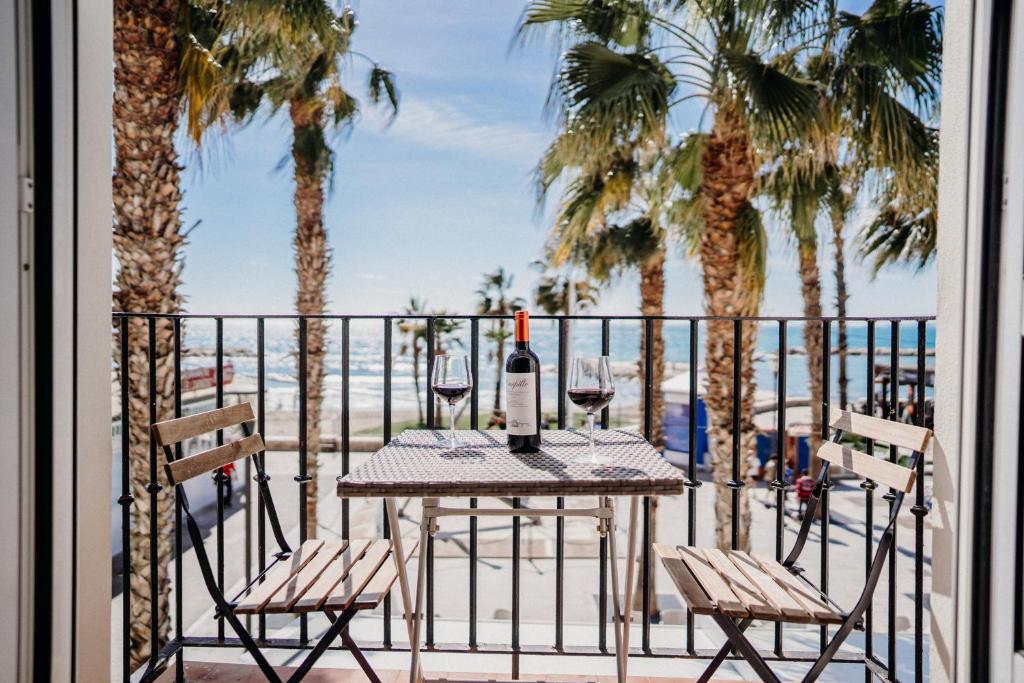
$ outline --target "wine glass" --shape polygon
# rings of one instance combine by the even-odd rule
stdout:
[[[472,378],[469,361],[465,354],[447,354],[435,356],[431,383],[433,392],[448,402],[450,411],[450,430],[449,449],[455,449],[466,444],[456,439],[455,422],[455,405],[472,391]]]
[[[576,405],[586,410],[589,424],[589,454],[578,456],[574,461],[594,465],[609,464],[612,460],[609,456],[597,454],[594,445],[594,433],[595,413],[608,405],[615,393],[609,356],[574,358],[571,369],[567,394],[570,400]]]

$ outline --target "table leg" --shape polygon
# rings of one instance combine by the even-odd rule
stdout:
[[[633,595],[635,583],[637,526],[639,498],[636,496],[631,497],[626,563],[626,581],[624,591],[624,599],[622,649],[621,680],[625,682],[627,677],[630,627],[632,612]]]
[[[393,555],[396,565],[403,605],[404,616],[411,644],[414,637],[414,613],[407,569],[407,558],[403,545],[400,527],[400,521],[395,502],[393,498],[385,498],[385,505],[393,538],[394,551]],[[420,556],[426,554],[421,545]]]
[[[620,608],[620,598],[618,574],[616,536],[614,506],[610,497],[605,497],[602,504],[610,513],[606,532],[608,536],[609,550],[609,561],[611,570],[613,627],[618,682],[623,683],[622,668],[622,622]]]
[[[436,507],[436,499],[424,499],[420,533],[416,591],[412,633],[410,645],[411,654],[410,675],[410,683],[418,683],[420,671],[420,629],[422,622],[422,613],[425,590],[425,577],[427,553],[426,548],[429,534],[433,523],[433,519],[430,508]]]

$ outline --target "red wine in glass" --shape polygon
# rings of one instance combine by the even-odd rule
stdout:
[[[570,400],[576,405],[589,413],[595,413],[600,411],[610,403],[615,394],[614,389],[596,388],[570,388],[567,393]]]
[[[450,383],[437,384],[432,386],[433,392],[446,400],[451,404],[457,403],[466,397],[472,389],[472,385],[467,383],[449,382]]]
[[[431,381],[431,387],[434,393],[448,402],[450,415],[449,448],[455,449],[465,444],[456,438],[455,419],[455,405],[472,391],[472,378],[469,360],[465,354],[445,354],[434,357],[433,371]]]
[[[576,462],[597,466],[610,464],[612,460],[608,454],[596,452],[594,440],[595,413],[607,406],[614,396],[614,384],[609,356],[587,358],[579,356],[573,360],[566,394],[572,402],[586,411],[589,428],[589,447],[588,452],[577,457]]]

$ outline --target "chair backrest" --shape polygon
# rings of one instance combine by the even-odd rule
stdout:
[[[251,422],[255,417],[251,403],[247,402],[154,424],[151,429],[158,445],[168,455],[165,470],[171,485],[177,485],[202,474],[210,472],[242,458],[266,450],[261,434],[255,433],[226,444],[178,459],[172,459],[170,448],[182,441],[206,433],[221,430]]]
[[[830,412],[829,424],[832,429],[911,450],[919,454],[925,451],[932,436],[932,431],[925,428],[834,408]],[[894,489],[908,493],[913,489],[917,475],[916,470],[830,441],[823,443],[817,452],[819,458],[850,471],[860,476],[886,485]]]

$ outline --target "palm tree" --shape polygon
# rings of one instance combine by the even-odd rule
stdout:
[[[222,85],[222,72],[211,59],[210,50],[223,34],[222,16],[211,8],[184,0],[116,0],[114,11],[114,98],[113,245],[117,264],[112,307],[119,311],[176,314],[184,308],[180,290],[187,231],[181,226],[181,163],[174,141],[183,112],[192,141],[198,146],[207,130],[222,123],[222,115],[204,111],[205,103]],[[172,555],[173,495],[161,471],[155,509],[149,503],[149,401],[148,362],[155,364],[157,420],[173,417],[173,326],[169,319],[154,320],[155,343],[153,359],[147,358],[147,321],[133,317],[128,324],[128,364],[122,367],[119,354],[120,330],[114,330],[114,362],[120,383],[127,378],[132,517],[129,547],[124,549],[131,572],[128,588],[132,607],[130,630],[130,666],[134,669],[155,655],[170,637],[170,560]],[[151,609],[157,610],[157,642],[151,642]],[[158,577],[155,596],[150,594],[149,577],[155,572]],[[150,566],[149,543],[156,544],[156,566]],[[149,539],[150,519],[156,517],[157,538]]]
[[[288,3],[270,4],[252,0],[232,4],[225,11],[232,26],[237,47],[233,72],[237,84],[224,99],[238,121],[252,121],[264,100],[269,103],[269,116],[286,109],[292,125],[291,157],[293,169],[296,224],[294,243],[297,281],[296,310],[300,315],[317,316],[326,313],[326,284],[330,269],[330,252],[323,213],[325,185],[333,180],[333,152],[326,135],[331,130],[346,132],[355,123],[360,105],[347,89],[348,68],[354,57],[369,61],[368,97],[375,105],[385,100],[397,114],[398,98],[391,73],[351,47],[351,38],[357,24],[353,10],[347,6],[336,14],[327,0],[314,0],[295,7]],[[326,324],[314,316],[306,321],[307,379],[307,441],[306,468],[311,479],[306,484],[306,537],[317,536],[317,465],[320,446],[320,421],[326,346]]]
[[[808,371],[808,383],[810,398],[811,427],[809,440],[810,450],[814,453],[821,444],[822,408],[825,389],[820,371],[823,361],[823,329],[819,320],[822,316],[821,279],[818,261],[818,216],[832,185],[831,176],[817,168],[811,152],[796,147],[781,158],[778,169],[763,183],[766,192],[772,200],[796,247],[803,302],[803,332]],[[818,463],[815,458],[812,467]]]
[[[917,2],[879,0],[861,16],[838,12],[834,3],[825,4],[825,33],[821,52],[807,59],[808,76],[823,84],[821,127],[787,151],[768,185],[776,203],[789,205],[790,225],[798,243],[805,302],[805,317],[821,315],[820,282],[817,272],[817,233],[814,222],[820,213],[826,213],[832,227],[837,295],[839,374],[839,401],[844,408],[848,401],[846,365],[847,344],[845,319],[847,295],[845,279],[844,228],[860,189],[864,185],[882,187],[882,208],[867,232],[879,237],[879,257],[887,259],[884,241],[885,227],[917,222],[925,224],[934,218],[937,151],[934,147],[934,134],[921,117],[931,115],[941,52],[941,33],[937,10]],[[812,443],[820,433],[821,381],[813,369],[825,361],[821,356],[821,330],[815,325],[805,327],[813,407]],[[906,92],[916,95],[909,108],[900,102]],[[910,187],[902,177],[921,178],[921,183]]]
[[[422,428],[425,424],[419,372],[420,358],[425,350],[426,336],[426,325],[422,318],[418,317],[402,318],[397,321],[400,332],[407,335],[408,339],[401,348],[399,353],[403,355],[407,353],[411,355],[414,386],[417,401],[418,417],[418,423]],[[426,311],[426,302],[416,297],[410,297],[410,303],[405,307],[404,314],[412,316],[423,316]]]
[[[623,140],[664,140],[670,110],[687,99],[702,98],[711,114],[710,131],[703,146],[700,197],[703,213],[698,252],[702,268],[706,314],[718,317],[757,315],[763,290],[766,239],[759,214],[752,203],[757,169],[763,160],[819,117],[817,87],[794,73],[793,58],[803,36],[804,4],[778,1],[715,2],[671,5],[641,1],[617,3],[534,0],[525,11],[523,28],[554,23],[571,46],[565,53],[552,93],[563,114],[591,148],[614,153]],[[705,395],[713,447],[717,535],[720,547],[732,546],[732,443],[739,438],[742,454],[754,451],[756,434],[752,416],[754,389],[753,354],[757,331],[755,324],[740,325],[741,397],[732,396],[734,328],[729,320],[711,320],[707,327],[706,367],[709,380]],[[740,492],[736,542],[740,548],[749,548],[749,498]],[[740,432],[734,435],[731,416],[734,399],[740,403]],[[740,479],[744,478],[745,458],[741,457]]]
[[[486,315],[507,316],[525,307],[525,301],[520,297],[511,297],[509,291],[513,285],[514,276],[506,273],[500,266],[492,273],[485,274],[481,287],[476,291],[479,298],[477,312]],[[506,341],[511,337],[512,333],[507,326],[507,322],[503,317],[492,321],[491,327],[485,333],[485,337],[495,344],[494,358],[496,371],[494,401],[488,427],[504,425],[504,417],[501,410],[501,388],[505,355],[504,350]]]
[[[588,149],[573,142],[575,131],[570,128],[560,132],[541,160],[537,173],[539,194],[542,199],[559,177],[566,178],[562,201],[547,246],[549,264],[558,268],[571,264],[586,268],[589,278],[600,285],[629,270],[637,270],[640,275],[640,310],[644,316],[662,316],[664,311],[666,240],[663,218],[667,184],[661,148],[659,144],[623,144],[612,156],[594,155]],[[664,373],[664,344],[661,320],[653,323],[651,374],[654,390],[651,408],[652,442],[658,450],[663,448],[661,385]],[[641,334],[640,359],[646,359],[647,335]],[[641,387],[646,385],[646,362],[640,361]],[[620,218],[624,225],[615,224]]]

